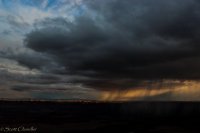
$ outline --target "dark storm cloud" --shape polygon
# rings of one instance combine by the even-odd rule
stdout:
[[[184,80],[178,82],[176,81],[158,80],[142,80],[124,79],[120,79],[110,80],[112,79],[107,80],[103,79],[105,80],[94,80],[82,81],[83,84],[87,86],[89,86],[93,88],[104,90],[122,90],[120,89],[129,90],[136,89],[140,88],[149,90],[152,89],[160,89],[167,88],[173,90],[174,88],[179,86],[183,84]]]
[[[85,75],[100,80],[131,79],[159,79],[168,78],[172,79],[177,78],[181,79],[194,78],[200,78],[199,63],[200,49],[199,45],[200,41],[199,37],[200,33],[200,3],[196,0],[181,0],[183,1],[175,0],[164,1],[156,0],[128,0],[124,1],[118,0],[105,0],[101,1],[96,0],[92,1],[86,1],[87,12],[83,15],[75,18],[74,22],[67,22],[64,18],[50,19],[50,18],[36,23],[36,28],[26,36],[25,42],[25,46],[37,52],[48,54],[55,62],[64,67],[63,71],[67,74],[72,74]],[[26,65],[30,67],[35,67],[31,63]]]
[[[77,72],[78,68],[81,72],[84,68],[83,64],[90,60],[94,60],[94,58],[101,55],[103,51],[99,51],[101,48],[101,44],[106,45],[107,44],[103,44],[108,38],[107,34],[104,30],[99,28],[94,22],[88,18],[79,18],[78,22],[74,24],[70,24],[70,26],[65,26],[57,25],[45,27],[39,30],[36,30],[30,33],[27,37],[25,41],[27,46],[28,47],[38,52],[41,52],[46,53],[53,56],[59,63],[64,65],[66,69],[67,72]],[[96,57],[91,56],[93,53]],[[100,45],[100,49],[98,48],[98,44]],[[61,18],[57,19],[61,21]],[[60,21],[57,22],[60,24]],[[52,22],[51,20],[50,23]]]

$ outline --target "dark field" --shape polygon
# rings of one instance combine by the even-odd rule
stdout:
[[[0,132],[6,132],[12,129],[17,130],[13,128],[19,128],[22,133],[22,127],[29,129],[32,128],[37,128],[36,132],[32,130],[28,132],[57,133],[82,132],[89,132],[93,133],[96,132],[103,133],[107,132],[112,133],[110,132],[129,133],[196,133],[200,132],[200,102],[128,102],[120,103],[88,102],[58,102],[36,101],[0,101]],[[19,131],[11,131],[14,132],[19,132]]]

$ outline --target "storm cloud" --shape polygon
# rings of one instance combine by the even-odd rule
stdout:
[[[25,46],[35,51],[51,55],[55,62],[65,67],[65,73],[83,75],[107,79],[124,78],[132,78],[136,79],[140,78],[145,79],[153,78],[157,79],[168,78],[179,78],[183,79],[188,78],[200,78],[198,69],[200,64],[199,59],[200,48],[199,45],[200,40],[199,35],[200,28],[199,24],[200,20],[200,3],[195,0],[188,1],[186,0],[181,1],[176,0],[170,1],[163,1],[153,0],[149,1],[145,0],[131,0],[121,1],[117,0],[103,1],[94,1],[86,1],[85,4],[88,11],[92,12],[92,14],[87,12],[83,15],[76,17],[72,23],[63,18],[51,19],[49,18],[37,23],[38,27],[28,34],[25,40]]]
[[[88,97],[93,99],[97,99],[102,96],[104,100],[116,98],[127,99],[140,96],[141,99],[158,99],[164,95],[168,98],[174,99],[178,95],[181,99],[185,98],[177,93],[183,91],[190,94],[184,90],[184,86],[189,89],[188,81],[193,88],[199,87],[200,73],[200,25],[200,2],[197,0],[170,0],[166,1],[156,0],[74,0],[53,1],[45,0],[38,2],[16,2],[16,9],[8,8],[14,2],[0,1],[0,21],[0,32],[2,36],[0,42],[0,74],[4,77],[3,81],[7,81],[3,88],[9,88],[10,91],[19,93],[28,91],[31,96],[39,98],[45,97],[46,98],[72,97],[81,98]],[[54,90],[59,94],[48,94]],[[150,97],[145,98],[147,90]],[[63,91],[67,95],[62,95]],[[119,95],[122,92],[123,96]]]

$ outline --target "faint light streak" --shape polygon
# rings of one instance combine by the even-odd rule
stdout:
[[[152,97],[152,101],[154,96],[158,96],[163,94],[170,93],[170,97],[164,100],[175,101],[190,101],[194,100],[195,101],[199,101],[200,99],[200,82],[198,81],[191,80],[179,81],[168,80],[163,82],[163,83],[167,83],[166,82],[170,85],[170,83],[172,84],[175,82],[180,84],[176,85],[173,85],[169,87],[160,85],[162,86],[160,88],[156,88],[158,83],[154,83],[153,87],[156,87],[154,88],[147,89],[145,88],[131,88],[127,90],[121,90],[103,91],[101,93],[100,100],[105,101],[127,101],[142,100],[148,97]],[[155,99],[155,100],[159,100],[160,99]],[[162,98],[163,97],[159,98],[162,99]]]

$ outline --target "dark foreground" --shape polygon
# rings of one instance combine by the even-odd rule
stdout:
[[[11,101],[0,101],[0,132],[25,132],[25,130],[30,132],[55,133],[85,132],[92,133],[98,132],[101,133],[144,133],[200,133],[200,103],[196,102],[137,102],[115,103],[107,103],[85,102],[56,102],[22,101],[15,102]]]

